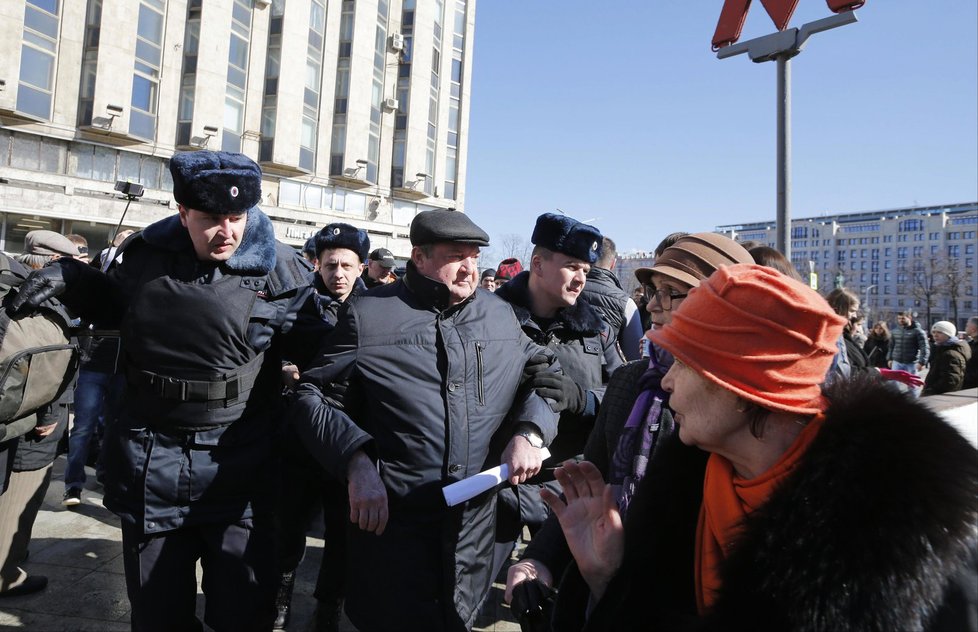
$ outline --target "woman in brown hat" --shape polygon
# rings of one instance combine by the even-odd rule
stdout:
[[[584,450],[584,457],[595,464],[614,489],[617,503],[622,514],[626,514],[632,497],[643,476],[659,435],[673,426],[667,393],[661,388],[661,380],[672,364],[672,355],[653,344],[648,357],[621,366],[609,381],[595,424]],[[684,234],[671,236],[652,268],[641,268],[634,272],[644,291],[654,331],[667,325],[690,291],[721,266],[751,262],[750,254],[737,243],[721,235],[712,233]],[[517,611],[534,608],[534,595],[547,592],[538,584],[551,587],[571,560],[566,542],[555,517],[551,516],[526,549],[520,562],[509,568],[505,600],[512,601],[515,589],[516,600],[513,607]],[[702,340],[708,340],[708,332],[698,332]]]

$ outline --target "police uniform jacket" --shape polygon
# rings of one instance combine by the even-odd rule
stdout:
[[[553,321],[543,328],[531,315],[528,283],[530,272],[523,271],[495,293],[511,305],[523,330],[532,341],[551,350],[559,360],[562,370],[586,391],[587,400],[584,411],[577,413],[566,411],[560,415],[558,436],[550,447],[553,462],[557,463],[580,454],[590,434],[606,384],[612,373],[623,364],[624,360],[618,348],[616,334],[589,303],[579,298],[575,304],[560,310]]]
[[[487,492],[455,508],[447,508],[441,492],[442,487],[499,464],[502,450],[520,422],[533,423],[549,444],[556,433],[556,416],[545,401],[533,392],[517,393],[526,360],[544,351],[524,335],[508,304],[481,288],[460,304],[450,306],[447,286],[422,276],[410,262],[404,278],[348,300],[340,310],[337,326],[313,368],[304,374],[290,415],[298,433],[323,466],[344,481],[350,456],[359,448],[374,457],[387,491],[390,516],[385,532],[380,537],[352,527],[349,534],[350,560],[346,612],[358,629],[397,630],[419,624],[429,630],[463,630],[471,627],[491,583],[489,564],[494,538],[495,493]],[[334,381],[349,383],[342,409],[326,398]]]
[[[228,262],[200,262],[177,215],[151,225],[125,242],[123,261],[104,274],[90,268],[74,266],[78,279],[70,284],[63,301],[96,325],[120,328],[128,386],[119,421],[106,429],[99,471],[108,508],[149,535],[189,525],[246,519],[270,506],[272,495],[273,440],[282,406],[280,366],[283,353],[302,367],[323,328],[306,330],[294,326],[296,312],[312,290],[303,279],[309,268],[291,248],[275,241],[270,220],[257,208],[250,209],[241,243]]]

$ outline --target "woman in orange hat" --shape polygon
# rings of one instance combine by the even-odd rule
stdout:
[[[611,488],[591,463],[565,464],[557,473],[565,497],[545,496],[559,520],[576,563],[561,584],[554,620],[556,630],[741,630],[786,632],[806,630],[974,630],[978,616],[978,505],[978,451],[951,426],[907,395],[895,393],[871,379],[842,380],[825,395],[820,388],[845,322],[812,289],[769,268],[748,264],[720,268],[686,297],[668,324],[652,333],[652,342],[674,354],[675,362],[662,380],[678,431],[661,437],[623,523]]]
[[[606,481],[612,485],[621,515],[626,515],[631,500],[643,477],[659,436],[669,434],[674,426],[667,394],[661,387],[661,380],[672,364],[672,355],[660,347],[650,344],[649,357],[629,363],[616,370],[608,385],[595,423],[584,449],[584,457],[597,466]],[[665,238],[656,250],[657,255],[653,267],[636,269],[635,276],[642,285],[651,321],[651,332],[667,325],[690,291],[721,266],[752,261],[749,252],[729,238],[713,233],[675,233]],[[556,517],[551,516],[526,548],[519,562],[511,566],[508,572],[505,599],[510,602],[516,615],[537,610],[540,600],[572,560]]]

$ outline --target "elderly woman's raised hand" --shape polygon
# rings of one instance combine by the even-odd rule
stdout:
[[[623,527],[611,487],[605,483],[599,470],[588,461],[578,463],[568,462],[554,472],[563,489],[565,500],[546,490],[541,490],[541,496],[557,516],[576,562],[595,599],[602,596],[609,582],[622,563],[624,548],[624,534]]]

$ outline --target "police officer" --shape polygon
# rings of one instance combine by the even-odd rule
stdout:
[[[292,413],[295,426],[322,466],[347,484],[350,498],[349,561],[345,611],[357,629],[373,631],[421,629],[431,632],[469,630],[492,583],[488,565],[493,545],[495,494],[485,493],[455,507],[446,507],[441,488],[500,463],[508,463],[514,484],[540,471],[540,446],[553,439],[557,419],[545,400],[529,390],[517,397],[526,361],[544,350],[523,334],[509,306],[493,294],[477,289],[479,248],[488,244],[488,236],[465,215],[455,211],[432,210],[417,214],[410,227],[412,254],[402,279],[348,300],[340,310],[338,323],[315,367],[304,373]],[[348,385],[341,402],[328,398],[338,382]]]
[[[496,295],[510,303],[524,331],[531,340],[552,350],[564,373],[555,373],[544,361],[529,369],[532,387],[552,402],[552,406],[560,415],[557,438],[550,447],[553,464],[581,454],[593,425],[605,385],[610,376],[624,361],[617,343],[616,334],[588,302],[580,298],[591,267],[602,253],[602,236],[598,229],[563,215],[547,213],[537,218],[531,241],[535,245],[528,269],[520,273],[496,291]],[[533,533],[542,525],[549,512],[539,495],[541,485],[560,490],[551,471],[546,471],[522,485],[500,491],[495,568],[498,572],[525,524]]]
[[[314,632],[335,632],[338,628],[345,586],[345,537],[347,500],[345,488],[335,480],[326,476],[294,435],[289,434],[283,443],[285,454],[282,467],[283,484],[279,497],[279,508],[276,512],[280,577],[276,600],[276,617],[273,629],[285,629],[289,620],[296,570],[303,556],[306,531],[319,505],[323,508],[324,544],[322,560],[314,595],[317,601]],[[331,329],[336,325],[338,308],[350,297],[361,294],[367,289],[361,276],[370,246],[369,237],[366,232],[346,223],[330,223],[311,238],[317,269],[309,275],[314,291],[300,311],[298,320],[319,319]],[[283,368],[287,383],[292,383],[299,378],[298,367],[290,364]]]
[[[205,621],[214,630],[268,630],[273,622],[276,577],[271,526],[275,476],[273,440],[282,406],[280,376],[282,353],[302,365],[323,329],[305,331],[292,326],[294,314],[311,290],[303,278],[309,268],[293,249],[276,241],[270,219],[255,206],[261,195],[261,170],[251,159],[239,154],[204,151],[174,155],[169,164],[179,213],[151,225],[125,242],[122,260],[103,273],[73,260],[62,260],[31,275],[13,306],[27,308],[56,293],[85,319],[105,327],[120,327],[128,385],[119,419],[105,430],[100,476],[105,488],[105,505],[121,518],[126,578],[133,630],[200,630],[195,611],[197,560],[202,561]]]

